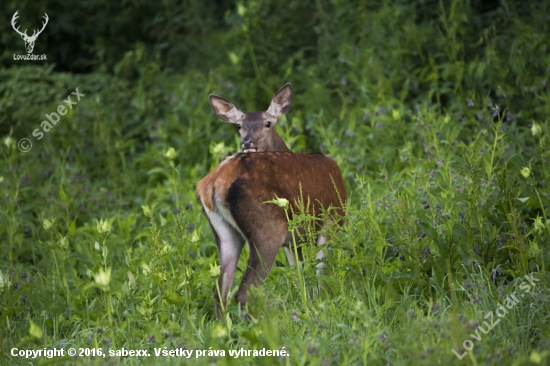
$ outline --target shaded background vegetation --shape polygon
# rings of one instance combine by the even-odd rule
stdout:
[[[463,362],[547,363],[549,298],[546,266],[550,236],[548,172],[550,3],[546,1],[286,1],[205,1],[115,2],[89,1],[4,1],[0,7],[0,135],[3,140],[0,173],[0,268],[2,281],[0,307],[3,352],[27,345],[130,348],[172,347],[233,349],[287,346],[293,357],[272,362],[310,363],[451,363],[457,361],[450,348],[460,349],[463,342],[508,293],[517,289],[519,278],[534,271],[541,280],[540,289],[486,337]],[[231,100],[245,111],[266,109],[271,97],[285,82],[292,82],[295,94],[292,111],[278,122],[278,130],[294,152],[322,151],[339,162],[351,197],[347,223],[331,244],[325,290],[309,304],[303,303],[294,271],[282,257],[258,296],[251,321],[242,320],[235,304],[222,324],[212,318],[217,252],[212,236],[194,196],[193,185],[224,157],[238,150],[236,130],[216,119],[206,100],[211,92]],[[10,20],[19,9],[21,29],[38,29],[46,12],[50,22],[37,39],[34,54],[47,54],[47,61],[13,61],[13,54],[25,54],[23,39],[11,29]],[[40,141],[30,135],[76,87],[86,96]],[[17,149],[17,141],[25,136],[33,141],[33,150],[24,154]],[[98,274],[111,267],[111,283],[101,287]],[[304,272],[312,277],[315,259],[305,259]],[[105,218],[113,225],[107,232],[96,226]],[[165,155],[171,146],[178,152],[174,160]],[[147,205],[153,209],[153,217],[141,211]]]

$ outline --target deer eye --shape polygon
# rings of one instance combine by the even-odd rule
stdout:
[[[237,124],[237,129],[240,130],[241,130],[242,127],[241,124]]]
[[[267,122],[266,124],[266,128],[267,126],[268,128],[271,126],[271,122]]]

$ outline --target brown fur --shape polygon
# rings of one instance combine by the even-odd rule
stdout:
[[[237,300],[243,304],[246,300],[246,290],[249,285],[258,285],[267,277],[279,249],[288,242],[288,227],[284,210],[276,205],[263,203],[276,197],[288,199],[293,208],[288,212],[292,219],[292,212],[298,212],[299,208],[296,201],[300,199],[300,185],[304,202],[310,201],[309,214],[319,217],[323,208],[338,207],[336,214],[344,215],[341,205],[345,203],[346,197],[344,182],[339,168],[335,161],[320,154],[295,154],[288,152],[258,152],[251,154],[239,153],[227,159],[205,177],[197,183],[197,194],[212,227],[220,252],[221,272],[219,282],[220,294],[216,293],[217,306],[221,300],[224,304],[232,282],[238,257],[244,241],[249,242],[250,254],[248,266],[237,295]]]

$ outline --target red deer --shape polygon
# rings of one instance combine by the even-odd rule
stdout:
[[[277,118],[285,114],[290,110],[292,103],[292,88],[290,83],[287,83],[275,94],[267,111],[263,112],[256,112],[244,113],[238,109],[235,105],[227,100],[215,95],[209,95],[210,103],[216,115],[223,121],[236,124],[241,136],[241,147],[244,152],[285,151],[290,151],[283,140],[277,133],[274,128]]]
[[[322,211],[334,206],[337,215],[343,216],[346,197],[344,182],[339,168],[335,161],[321,154],[296,154],[289,152],[259,152],[251,154],[239,153],[226,159],[209,174],[197,183],[197,195],[207,216],[217,244],[220,256],[220,273],[217,290],[215,292],[216,314],[219,318],[227,303],[227,297],[233,282],[238,260],[245,241],[249,244],[249,260],[242,282],[236,294],[236,300],[241,304],[246,303],[247,289],[252,285],[260,285],[269,274],[279,249],[284,245],[286,250],[292,237],[288,230],[288,225],[284,209],[276,205],[264,203],[278,197],[287,199],[292,209],[288,211],[290,219],[299,212],[300,206],[297,201],[302,197],[306,203],[309,199],[308,213],[317,217],[321,217]],[[318,235],[317,244],[323,244],[327,241],[323,235]],[[323,224],[317,224],[317,232],[323,232]],[[324,255],[322,249],[316,257],[321,260]],[[341,224],[339,218],[336,223]]]

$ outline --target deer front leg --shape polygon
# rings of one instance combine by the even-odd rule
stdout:
[[[298,228],[293,232],[288,232],[287,235],[284,246],[285,254],[290,266],[292,267],[298,262],[303,262],[303,257],[301,245],[305,244],[304,238],[307,232],[302,228]],[[295,239],[297,248],[295,252],[294,243]],[[295,256],[297,252],[298,257]]]
[[[321,280],[320,276],[324,267],[325,267],[325,263],[321,261],[316,265],[316,274],[318,278],[318,292],[320,292],[322,283]],[[323,235],[319,234],[317,240],[317,246],[321,246],[327,243],[327,238]],[[317,252],[316,256],[316,260],[323,260],[325,256],[323,249],[321,249]]]

